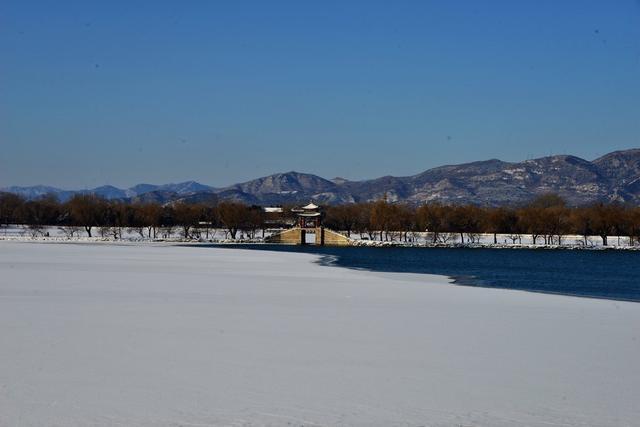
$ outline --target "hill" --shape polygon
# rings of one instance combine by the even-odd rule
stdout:
[[[560,195],[572,205],[579,205],[598,201],[640,204],[640,149],[613,152],[592,161],[569,155],[552,156],[518,162],[506,162],[494,159],[463,164],[436,167],[415,175],[403,177],[386,176],[368,180],[352,181],[341,178],[330,180],[314,175],[293,171],[275,174],[221,188],[215,188],[193,181],[162,185],[140,184],[123,190],[109,185],[87,190],[70,191],[44,186],[22,187],[5,187],[0,190],[17,194],[29,199],[37,198],[47,194],[53,194],[63,201],[78,193],[93,193],[109,199],[119,199],[128,201],[168,203],[181,200],[185,202],[231,200],[251,204],[265,205],[306,202],[310,199],[320,203],[335,204],[371,201],[387,196],[387,200],[417,204],[432,201],[447,203],[468,203],[493,206],[522,204],[541,194],[553,192]]]

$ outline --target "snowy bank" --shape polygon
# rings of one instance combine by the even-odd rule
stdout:
[[[463,240],[459,233],[443,233],[434,241],[432,234],[427,232],[413,233],[390,233],[387,240],[371,239],[370,236],[350,232],[349,237],[352,246],[382,247],[466,248],[525,249],[564,249],[609,250],[614,249],[640,251],[640,245],[627,237],[619,236],[608,236],[609,245],[604,246],[601,237],[595,236],[562,235],[560,241],[557,236],[548,237],[547,244],[540,235],[534,242],[533,236],[526,234],[513,235],[501,234],[465,234]],[[27,226],[12,225],[0,228],[0,241],[77,242],[134,242],[139,243],[150,242],[197,243],[234,244],[254,244],[265,243],[265,237],[282,231],[282,229],[265,230],[264,237],[261,232],[251,236],[240,231],[236,239],[232,239],[227,230],[215,228],[203,230],[194,229],[193,236],[185,239],[175,227],[169,230],[160,229],[156,238],[151,238],[143,233],[130,229],[121,229],[117,239],[98,227],[92,227],[92,237],[88,237],[86,233],[76,227],[72,234],[67,230],[71,227],[57,227],[53,226],[39,227],[34,230]],[[346,232],[338,231],[346,236]]]
[[[551,425],[632,426],[640,419],[640,327],[640,304],[449,285],[447,279],[439,276],[371,273],[318,265],[316,255],[290,253],[155,245],[38,244],[5,241],[0,244],[0,426],[171,425],[315,425],[546,426]]]

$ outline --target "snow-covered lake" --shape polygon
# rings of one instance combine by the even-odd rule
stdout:
[[[0,241],[0,426],[167,426],[239,425],[474,426],[636,426],[640,416],[640,304],[503,290],[452,286],[441,276],[365,272],[318,265],[316,255],[228,249],[206,249],[155,244],[24,243]]]

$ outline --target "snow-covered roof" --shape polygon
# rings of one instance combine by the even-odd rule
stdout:
[[[264,207],[264,212],[269,213],[282,213],[283,211],[282,207]]]
[[[303,207],[302,208],[302,209],[309,210],[314,210],[319,208],[320,207],[316,205],[311,202],[307,205]]]
[[[304,213],[300,213],[297,215],[304,217],[316,217],[321,215],[320,212],[306,212]]]

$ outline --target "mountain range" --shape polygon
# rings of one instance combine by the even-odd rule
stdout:
[[[401,177],[386,176],[370,180],[352,181],[341,178],[327,179],[315,175],[296,172],[280,173],[221,188],[212,187],[193,181],[163,185],[139,184],[124,190],[110,185],[84,190],[63,190],[49,186],[3,187],[0,191],[16,193],[30,200],[52,193],[63,202],[76,194],[95,194],[108,199],[118,199],[130,202],[146,202],[169,203],[178,201],[208,203],[214,203],[220,200],[232,200],[249,204],[270,205],[305,202],[313,200],[319,203],[332,204],[372,201],[385,197],[390,201],[417,204],[432,201],[447,203],[468,203],[493,206],[522,204],[541,194],[557,193],[574,206],[598,201],[609,202],[615,201],[640,204],[640,149],[612,152],[592,161],[569,155],[552,156],[518,162],[506,162],[496,159],[432,168],[416,175]]]

